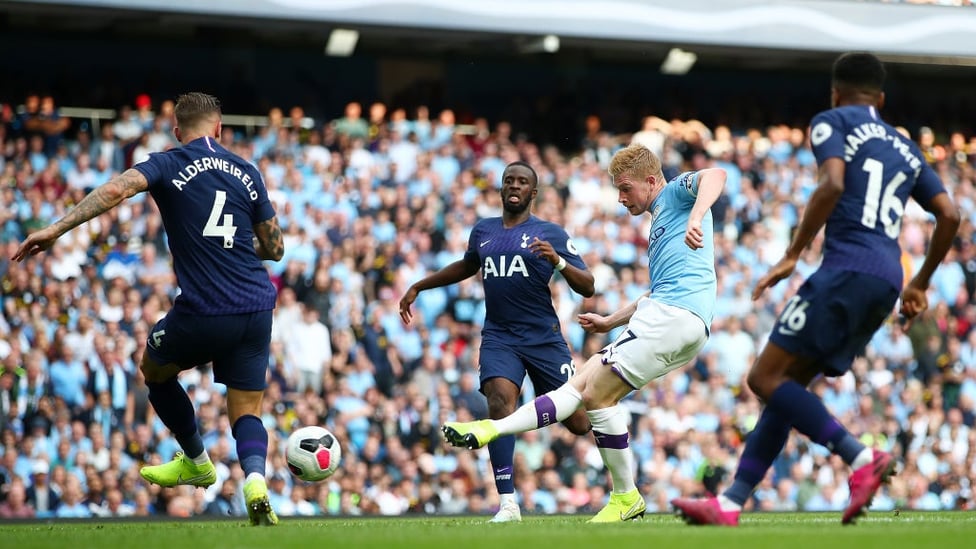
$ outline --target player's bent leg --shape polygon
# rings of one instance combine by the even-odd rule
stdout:
[[[561,422],[569,431],[578,436],[586,435],[592,428],[590,421],[582,407]]]
[[[141,369],[145,376],[148,389],[150,402],[160,419],[173,434],[183,451],[177,453],[172,461],[159,465],[141,467],[140,474],[146,481],[166,487],[181,485],[190,485],[200,487],[211,486],[216,480],[216,470],[205,450],[202,439],[197,428],[195,414],[192,403],[177,379],[177,374],[182,370],[181,366],[172,363],[161,365],[146,352],[142,358]]]

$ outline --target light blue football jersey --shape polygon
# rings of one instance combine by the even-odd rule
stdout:
[[[702,222],[704,248],[693,250],[685,244],[684,239],[690,213],[697,196],[699,185],[699,172],[685,172],[669,181],[651,205],[652,225],[650,230],[648,250],[651,297],[660,302],[688,310],[701,318],[708,330],[712,321],[717,289],[714,261],[713,222],[711,211],[706,212]]]

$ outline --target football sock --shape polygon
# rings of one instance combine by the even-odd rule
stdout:
[[[560,422],[568,417],[579,408],[583,398],[576,389],[568,384],[564,385],[550,392],[537,397],[531,402],[523,405],[507,417],[494,421],[494,425],[502,435],[519,433],[544,427]]]
[[[634,476],[634,457],[629,445],[628,419],[627,414],[619,405],[586,412],[591,423],[596,445],[611,476],[613,493],[621,494],[632,491],[636,488]]]
[[[853,462],[850,463],[850,466],[855,470],[861,467],[865,466],[869,464],[873,461],[874,457],[873,451],[869,448],[865,447],[865,449],[857,455]]]
[[[513,493],[499,493],[500,499],[500,506],[511,505],[517,505],[517,500],[515,495],[513,491]]]
[[[235,439],[239,463],[245,474],[249,475],[255,473],[263,476],[266,469],[268,438],[268,433],[260,419],[253,415],[242,415],[235,423],[232,428],[232,433]]]
[[[793,427],[813,441],[826,447],[832,452],[838,455],[848,464],[852,464],[865,447],[844,428],[828,411],[820,399],[797,382],[790,380],[785,382],[772,393],[768,404],[769,408],[775,409],[783,418],[788,418]]]
[[[149,400],[160,419],[173,435],[183,450],[186,456],[194,460],[206,455],[202,438],[197,427],[193,405],[185,391],[175,377],[161,383],[147,382]],[[210,458],[206,457],[204,463]]]
[[[488,444],[489,455],[494,475],[495,483],[498,493],[501,495],[514,493],[513,466],[515,439],[514,435],[507,435],[498,438]]]
[[[786,443],[792,426],[776,410],[767,406],[762,413],[755,428],[747,437],[744,449],[736,470],[733,484],[722,494],[738,506],[744,505],[757,485],[761,482],[769,468]]]

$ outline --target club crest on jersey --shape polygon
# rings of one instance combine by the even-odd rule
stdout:
[[[495,259],[489,256],[484,259],[483,274],[484,279],[491,277],[512,277],[519,274],[524,277],[529,277],[529,273],[526,265],[521,255],[508,256],[502,255],[497,258],[497,265]]]
[[[522,237],[521,235],[522,242],[520,246],[522,248],[527,248],[529,236],[525,233],[523,233]]]

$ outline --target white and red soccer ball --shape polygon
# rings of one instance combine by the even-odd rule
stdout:
[[[335,436],[325,428],[317,426],[307,426],[298,429],[289,436],[285,451],[285,456],[288,468],[299,479],[311,482],[321,481],[333,475],[338,468],[341,458],[341,448]]]

